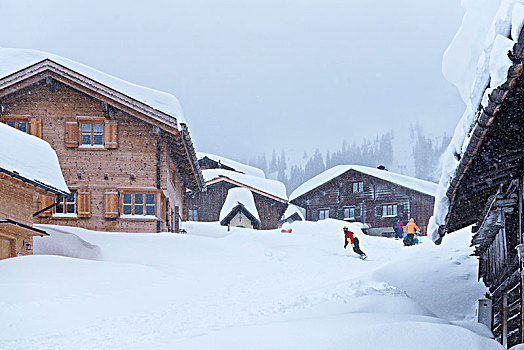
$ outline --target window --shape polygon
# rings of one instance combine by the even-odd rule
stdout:
[[[122,211],[123,215],[142,216],[156,216],[156,195],[152,193],[124,193],[122,199]]]
[[[104,126],[103,122],[84,122],[84,121],[80,123],[81,127],[81,147],[103,147],[103,132]]]
[[[198,221],[198,208],[189,208],[188,215],[188,221]]]
[[[363,182],[362,181],[360,182],[353,182],[352,185],[352,192],[355,193],[362,193],[364,190]]]
[[[383,217],[392,216],[397,216],[398,210],[397,204],[389,204],[387,205],[383,205],[382,208],[382,215]]]
[[[355,218],[355,208],[353,207],[347,207],[349,208],[344,208],[344,219],[351,219]]]
[[[329,218],[329,209],[319,209],[319,220],[323,220],[327,218]]]
[[[71,191],[72,195],[72,198],[60,198],[58,204],[54,207],[54,211],[53,216],[77,216],[77,192],[75,191]]]

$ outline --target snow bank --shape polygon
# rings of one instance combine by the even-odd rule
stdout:
[[[277,197],[282,199],[287,200],[286,190],[285,186],[282,182],[258,177],[227,170],[223,169],[207,169],[201,171],[206,182],[222,177],[225,177],[247,186]]]
[[[269,231],[231,228],[231,232],[217,223],[184,223],[187,235],[157,234],[105,233],[67,227],[60,228],[101,249],[100,261],[37,255],[0,261],[0,348],[13,349],[227,349],[403,349],[503,349],[496,342],[471,330],[475,300],[487,291],[476,279],[476,259],[469,256],[471,232],[462,230],[438,247],[425,240],[419,246],[403,247],[400,241],[363,235],[358,224],[329,219],[318,222],[293,222],[293,234],[282,234],[278,229]],[[358,237],[369,258],[364,262],[352,251],[343,249],[344,237],[341,228],[347,224]],[[58,227],[43,225],[51,230]]]
[[[330,181],[350,170],[354,170],[390,182],[415,190],[419,192],[434,196],[437,188],[437,184],[411,177],[379,169],[356,165],[339,165],[327,170],[307,181],[296,189],[289,197],[291,201]]]
[[[47,142],[37,137],[27,134],[0,122],[0,167],[11,172],[16,172],[21,176],[33,181],[45,184],[63,192],[69,193],[69,191],[62,174],[57,156],[55,152]]]
[[[439,238],[438,227],[445,224],[445,220],[449,207],[449,200],[445,195],[456,172],[459,162],[458,157],[463,155],[470,140],[470,134],[475,124],[479,105],[487,106],[489,93],[494,89],[506,81],[507,72],[511,64],[507,54],[518,39],[524,20],[524,0],[480,0],[478,1],[463,1],[462,5],[466,10],[461,26],[444,55],[442,70],[445,78],[457,87],[466,106],[466,109],[456,128],[450,144],[442,157],[440,166],[442,171],[441,176],[436,194],[433,225],[428,227],[429,234],[434,241]]]
[[[35,227],[40,228],[49,234],[49,236],[41,237],[34,237],[33,252],[37,255],[53,255],[69,257],[92,260],[101,260],[101,248],[86,241],[67,230],[60,229],[60,226],[42,225],[34,225]]]
[[[266,178],[264,171],[258,168],[241,163],[224,157],[208,153],[201,152],[197,152],[197,158],[202,159],[205,157],[225,165],[245,174],[253,176],[262,178]]]
[[[285,211],[283,215],[284,220],[285,220],[294,214],[297,213],[301,219],[302,220],[304,221],[305,219],[305,210],[302,208],[292,204],[289,204]]]
[[[255,203],[252,193],[249,189],[237,187],[229,189],[226,199],[222,208],[220,212],[219,219],[221,222],[240,202],[259,222],[260,219]]]
[[[25,49],[0,48],[0,79],[47,59],[66,67],[91,79],[110,88],[130,97],[160,111],[177,118],[178,123],[185,123],[181,106],[176,97],[170,94],[130,83],[69,59],[41,51]]]

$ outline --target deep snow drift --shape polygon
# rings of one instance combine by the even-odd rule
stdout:
[[[68,232],[72,237],[61,247],[61,240],[46,242],[49,237],[35,239],[35,252],[53,251],[75,256],[95,251],[90,260],[59,256],[42,255],[0,260],[0,348],[15,349],[337,349],[501,349],[484,326],[472,323],[475,302],[486,290],[476,279],[476,260],[469,256],[470,233],[465,230],[452,235],[438,248],[425,238],[420,246],[405,248],[400,241],[363,235],[356,224],[351,225],[369,259],[363,262],[352,251],[343,249],[342,221],[325,220],[317,223],[299,222],[292,223],[293,234],[235,228],[231,232],[215,223],[185,223],[188,235],[155,234],[100,233],[74,228],[45,226],[53,238],[56,229]]]

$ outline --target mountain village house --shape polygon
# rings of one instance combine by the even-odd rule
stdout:
[[[131,232],[177,232],[180,220],[186,217],[185,193],[187,189],[197,192],[203,188],[204,184],[190,136],[178,100],[172,95],[131,84],[65,58],[33,50],[0,49],[0,122],[41,138],[49,143],[57,154],[66,183],[73,196],[66,199],[62,198],[58,204],[38,217],[37,223],[69,225],[95,230]],[[40,192],[39,205],[46,207],[53,203],[53,198]]]
[[[522,117],[524,113],[524,82],[522,73],[524,69],[524,34],[520,30],[520,35],[512,37],[517,41],[508,56],[506,50],[500,52],[500,57],[495,56],[491,60],[505,62],[509,56],[511,60],[509,69],[505,66],[502,84],[492,90],[489,94],[489,99],[479,107],[480,112],[476,118],[464,153],[460,155],[459,162],[452,179],[443,196],[437,203],[449,203],[449,206],[436,206],[435,211],[436,220],[440,225],[435,233],[437,244],[441,241],[445,234],[472,225],[474,234],[471,244],[476,247],[474,253],[479,259],[479,276],[489,289],[493,307],[492,311],[493,319],[492,330],[497,340],[507,348],[524,342],[523,282],[524,276],[522,264],[524,258],[523,241],[523,219],[524,131]]]
[[[306,209],[306,220],[315,221],[329,218],[366,223],[370,227],[368,232],[373,235],[389,234],[392,230],[392,221],[396,216],[405,221],[413,217],[424,235],[426,233],[427,225],[432,212],[437,184],[379,169],[354,165],[340,165],[327,170],[299,186],[290,196],[290,203],[294,204]]]
[[[33,227],[33,216],[40,209],[35,204],[38,196],[48,196],[54,200],[55,196],[62,200],[70,195],[61,172],[57,156],[48,143],[37,138],[0,123],[0,260],[21,255],[32,255],[33,236],[42,236],[47,235],[45,231]]]
[[[190,221],[202,221],[206,222],[221,221],[220,214],[228,196],[228,191],[233,188],[242,187],[250,190],[254,199],[261,229],[273,229],[278,227],[279,221],[287,206],[287,198],[285,186],[282,182],[266,179],[263,171],[225,158],[207,154],[199,153],[199,161],[204,169],[202,173],[206,182],[206,190],[202,192],[192,191],[187,192],[187,202]],[[250,213],[256,218],[256,213]],[[228,171],[226,167],[233,169]]]

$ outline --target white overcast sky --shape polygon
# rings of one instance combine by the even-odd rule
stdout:
[[[395,128],[396,137],[410,139],[397,130],[408,130],[410,123],[418,122],[432,135],[451,134],[464,108],[456,89],[443,78],[441,71],[442,55],[460,24],[463,14],[459,0],[317,0],[262,0],[112,1],[0,0],[1,29],[0,46],[44,50],[75,60],[131,82],[172,93],[180,100],[196,147],[200,151],[220,154],[238,159],[282,149],[289,151],[338,149],[343,141],[358,141]]]

